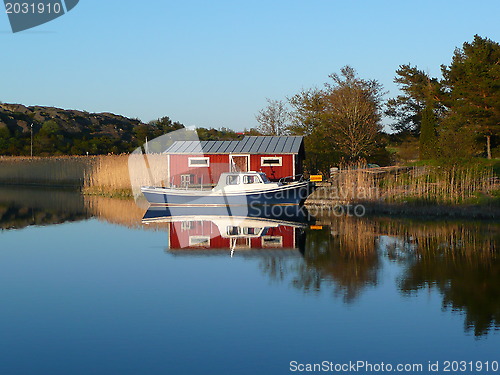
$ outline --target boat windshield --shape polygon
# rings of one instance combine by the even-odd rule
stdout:
[[[259,174],[261,178],[264,183],[269,183],[270,181],[264,173],[259,173]]]

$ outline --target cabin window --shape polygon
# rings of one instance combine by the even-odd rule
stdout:
[[[210,246],[210,237],[208,236],[189,236],[189,246],[196,246],[203,247]]]
[[[241,228],[237,226],[228,226],[227,229],[227,235],[231,236],[232,235],[240,235],[241,233]]]
[[[237,175],[228,175],[226,179],[226,185],[235,185],[239,184],[239,176]]]
[[[261,166],[282,166],[282,157],[261,157]]]
[[[246,235],[258,235],[262,229],[262,228],[249,227],[245,227],[244,229],[243,227],[243,233]]]
[[[188,161],[189,165],[189,167],[209,167],[209,162],[210,164],[209,157],[189,157]]]
[[[258,176],[256,175],[244,175],[243,178],[243,183],[246,184],[250,184],[259,183],[261,182]]]

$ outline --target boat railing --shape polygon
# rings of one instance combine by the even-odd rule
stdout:
[[[290,176],[280,178],[278,182],[282,184],[287,184],[291,182],[300,182],[304,181],[304,179],[303,174],[299,174]]]
[[[212,184],[203,184],[205,185],[197,184],[184,184],[178,185],[172,184],[167,188],[177,190],[194,190],[209,191],[213,189],[216,185]]]

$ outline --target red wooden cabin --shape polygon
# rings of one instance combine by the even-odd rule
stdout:
[[[216,184],[221,174],[225,172],[246,171],[262,171],[272,180],[276,181],[281,178],[303,174],[303,161],[305,157],[303,137],[299,136],[246,136],[240,141],[176,141],[165,152],[168,156],[168,184],[179,186]]]

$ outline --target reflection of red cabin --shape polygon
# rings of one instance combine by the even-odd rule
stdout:
[[[265,227],[258,225],[247,224],[239,226],[230,224],[224,225],[218,225],[212,221],[185,221],[171,222],[169,225],[169,248],[172,250],[187,249],[242,249],[297,249],[298,245],[296,242],[297,228],[292,226],[284,225],[272,225]]]
[[[299,136],[246,136],[240,141],[176,141],[165,152],[168,156],[168,183],[177,186],[217,184],[221,174],[225,172],[246,171],[263,171],[272,181],[285,177],[303,174],[303,161],[305,157],[303,137]]]

